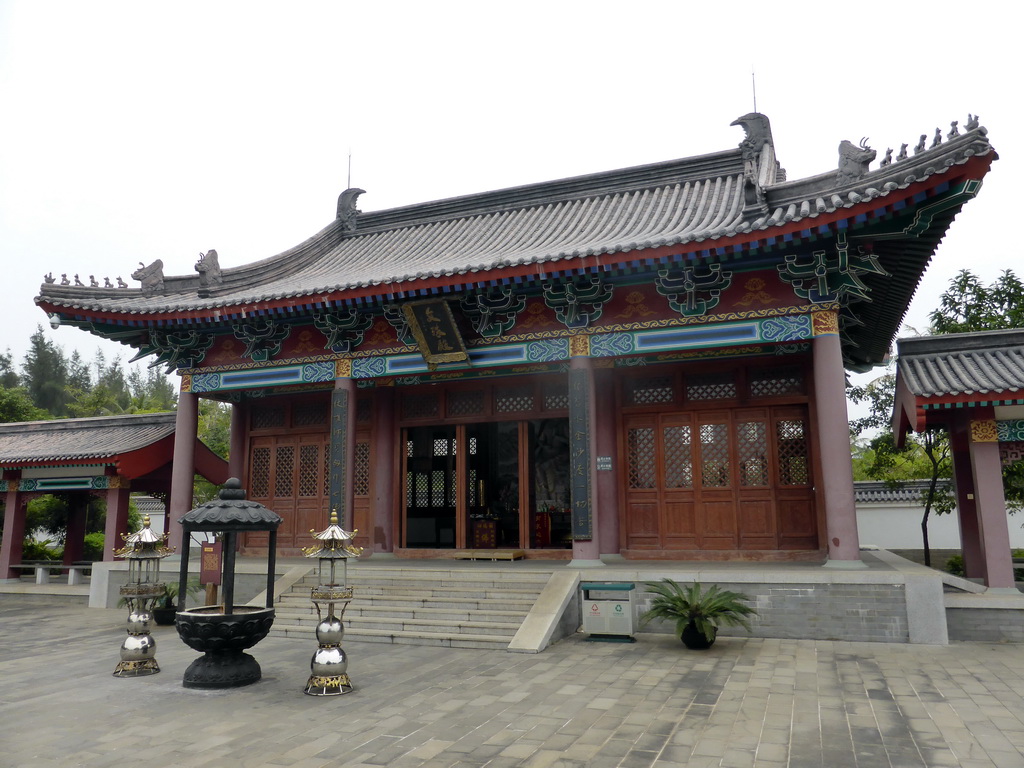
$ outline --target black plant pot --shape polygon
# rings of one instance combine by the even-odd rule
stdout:
[[[162,626],[170,626],[175,624],[175,615],[177,611],[176,607],[153,607],[152,614],[156,624]]]
[[[717,628],[713,628],[712,640],[708,640],[704,633],[697,629],[696,625],[692,621],[682,630],[681,639],[683,643],[688,649],[697,650],[704,650],[708,649],[712,646],[717,635]]]

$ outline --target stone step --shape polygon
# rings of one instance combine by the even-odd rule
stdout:
[[[369,618],[364,617],[357,621],[350,621],[346,613],[346,638],[352,632],[367,630],[388,630],[394,633],[407,632],[426,632],[455,635],[470,634],[504,637],[509,643],[522,622],[497,622],[477,621],[453,622],[444,620],[396,618],[382,616]],[[275,627],[279,624],[286,627],[304,628],[311,633],[315,630],[317,619],[314,615],[301,617],[289,616],[279,616],[275,618]]]
[[[511,600],[503,598],[467,598],[443,596],[433,597],[420,597],[400,595],[361,596],[357,595],[352,600],[362,605],[380,607],[390,606],[396,609],[427,608],[466,610],[502,610],[520,612],[524,615],[532,608],[536,598]],[[288,594],[279,598],[278,606],[311,604],[309,594],[294,595]]]
[[[547,572],[516,574],[494,570],[455,570],[418,567],[350,568],[346,575],[346,584],[353,588],[353,598],[344,612],[345,640],[430,645],[450,647],[507,648],[551,577]],[[270,634],[306,638],[315,642],[316,611],[310,600],[310,590],[320,583],[316,573],[311,573],[278,597],[276,620]]]
[[[356,642],[369,642],[461,648],[499,650],[507,649],[509,639],[492,636],[464,634],[459,636],[448,633],[426,632],[395,632],[388,630],[365,630],[354,628],[346,629],[345,640]],[[311,640],[315,649],[315,637],[310,629],[285,626],[279,628],[275,626],[270,634],[276,636]]]
[[[541,591],[539,590],[533,592],[505,591],[499,589],[481,590],[446,589],[402,589],[401,587],[367,588],[349,585],[352,589],[352,600],[389,600],[393,599],[416,600],[474,600],[478,601],[497,600],[508,602],[517,602],[534,603]],[[285,595],[309,599],[309,590],[300,587]]]
[[[464,622],[472,620],[502,622],[521,622],[525,617],[526,611],[482,610],[472,611],[435,608],[413,608],[401,609],[390,606],[379,606],[350,604],[343,615],[346,622],[360,618],[372,619],[382,616],[404,619],[427,619],[452,622]],[[305,606],[297,604],[277,604],[277,616],[316,617],[316,611],[312,604]]]

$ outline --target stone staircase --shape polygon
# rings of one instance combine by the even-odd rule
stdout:
[[[353,587],[354,596],[344,614],[345,640],[491,649],[506,649],[551,577],[547,571],[514,570],[480,567],[467,568],[380,566],[360,568],[357,564],[348,568],[348,584]],[[314,571],[278,597],[275,622],[270,634],[278,636],[303,637],[315,642],[316,611],[310,600],[310,590],[318,582]]]

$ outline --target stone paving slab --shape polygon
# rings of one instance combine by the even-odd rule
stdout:
[[[196,654],[181,643],[172,628],[156,628],[160,675],[123,680],[112,677],[123,633],[124,611],[89,609],[63,600],[0,594],[0,766],[18,768],[133,765],[228,768],[351,766],[409,768],[640,768],[673,766],[902,768],[911,766],[1024,767],[1024,646],[975,643],[929,646],[724,637],[708,652],[686,651],[673,636],[642,634],[636,644],[590,643],[577,636],[536,654],[347,642],[355,694],[339,697],[312,697],[302,694],[315,641],[310,638],[268,638],[252,649],[265,674],[258,684],[225,692],[182,689],[181,674]]]

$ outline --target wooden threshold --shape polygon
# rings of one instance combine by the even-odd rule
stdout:
[[[516,560],[525,558],[525,552],[520,549],[504,550],[474,549],[472,550],[457,550],[452,552],[450,556],[452,559],[469,560]]]

